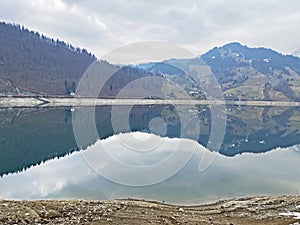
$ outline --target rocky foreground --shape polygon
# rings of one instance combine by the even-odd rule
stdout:
[[[253,197],[225,200],[212,204],[196,206],[178,206],[163,204],[162,203],[128,199],[124,200],[96,201],[74,200],[57,201],[53,200],[49,201],[14,201],[0,200],[0,224],[206,224],[234,225],[243,224],[262,224],[267,225],[300,224],[300,196],[273,196],[271,197]]]

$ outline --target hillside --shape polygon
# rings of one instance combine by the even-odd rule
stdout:
[[[84,49],[76,48],[62,41],[51,39],[32,31],[18,25],[0,23],[0,94],[7,94],[17,95],[28,94],[37,94],[62,95],[67,94],[73,90],[76,83],[80,77],[91,63],[96,60],[95,56],[89,53]]]
[[[35,95],[58,96],[70,96],[70,93],[74,92],[80,79],[86,70],[97,58],[86,50],[78,48],[59,40],[55,40],[27,29],[19,25],[2,23],[0,25],[0,95]],[[262,48],[250,48],[237,43],[231,43],[220,47],[216,47],[199,57],[211,70],[221,85],[225,97],[230,99],[269,100],[300,101],[300,58],[289,55],[283,55],[270,49]],[[162,62],[143,64],[136,66],[122,66],[112,65],[104,61],[98,61],[100,66],[115,72],[100,93],[100,97],[115,97],[126,85],[139,78],[151,76],[162,76],[182,86],[193,98],[205,98],[205,94],[200,85],[190,74],[186,74],[178,68],[182,68],[193,63],[193,59],[170,59]],[[162,89],[162,84],[145,81],[140,87],[130,86],[126,97],[135,96],[142,93],[152,93],[156,94],[163,91],[167,98],[172,98],[172,86],[166,86]],[[180,95],[175,93],[176,99]],[[98,71],[100,77],[101,71]]]
[[[38,32],[30,31],[22,26],[0,22],[0,95],[50,95],[69,96],[71,92],[74,92],[79,80],[90,65],[97,60],[95,56],[83,49],[77,48],[69,44],[62,41],[49,38],[39,34]],[[98,61],[102,66],[108,68],[116,72],[107,83],[101,93],[101,97],[113,97],[128,83],[140,77],[152,75],[152,73],[137,68],[127,67],[121,67],[112,65],[104,61]]]
[[[262,100],[277,100],[300,101],[300,58],[289,55],[283,55],[270,49],[262,48],[250,48],[237,43],[231,43],[220,47],[216,47],[199,57],[204,62],[211,68],[211,70],[221,85],[225,98],[232,98]],[[188,74],[184,74],[181,70],[177,69],[172,65],[178,65],[187,64],[192,60],[180,59],[174,59],[156,63],[152,63],[148,66],[144,64],[141,67],[153,72],[159,72],[177,82],[181,83],[194,96],[200,98],[204,97],[203,93],[200,87],[191,80]]]
[[[262,48],[250,48],[237,43],[231,43],[219,48],[215,48],[200,57],[211,67],[212,71],[222,85],[225,96],[230,97],[246,98],[270,100],[289,100],[300,101],[300,59],[296,57],[288,55],[283,55],[270,49]]]

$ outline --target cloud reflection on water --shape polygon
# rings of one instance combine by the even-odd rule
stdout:
[[[288,148],[276,149],[267,153],[257,154],[246,153],[232,158],[219,155],[211,166],[205,171],[200,173],[198,169],[199,161],[204,153],[213,154],[198,143],[197,148],[192,158],[184,168],[171,178],[161,183],[144,187],[133,187],[117,184],[107,180],[96,173],[85,163],[79,151],[62,158],[52,160],[19,173],[7,175],[0,179],[0,189],[1,197],[7,199],[58,199],[62,198],[67,199],[77,198],[90,199],[104,199],[133,197],[158,200],[184,204],[194,204],[206,201],[211,201],[222,198],[248,195],[275,194],[300,194],[299,168],[300,156],[298,146]],[[118,139],[123,133],[98,142],[84,151],[90,151],[100,143],[110,149],[112,155],[127,163],[134,163],[139,166],[152,164],[168,156],[176,145],[179,139],[161,138],[169,148],[164,147],[156,151],[147,152],[144,158],[137,155],[141,153],[124,151],[124,147]],[[141,137],[147,138],[148,134],[136,133]],[[190,149],[182,149],[180,154],[184,154]],[[189,147],[191,140],[183,140]],[[119,175],[123,176],[126,171],[118,171]]]

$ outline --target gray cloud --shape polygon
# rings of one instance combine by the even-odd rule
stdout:
[[[58,38],[87,49],[99,56],[119,46],[136,41],[154,40],[169,41],[181,45],[196,54],[200,54],[215,46],[219,46],[232,41],[237,41],[250,46],[262,46],[269,47],[284,53],[291,53],[300,47],[299,41],[300,31],[298,27],[300,23],[300,1],[296,0],[283,1],[279,0],[245,0],[241,1],[231,0],[189,0],[181,1],[167,0],[163,1],[155,0],[150,1],[142,0],[87,0],[83,1],[73,0],[33,0],[29,1],[15,0],[1,0],[0,16],[2,20],[20,23],[31,29],[39,31],[51,37]]]

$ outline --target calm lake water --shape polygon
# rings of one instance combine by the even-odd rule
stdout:
[[[184,130],[180,112],[172,106],[137,106],[132,108],[128,114],[122,115],[128,109],[124,106],[105,106],[97,107],[94,115],[91,108],[0,109],[0,197],[8,199],[88,199],[139,198],[182,204],[194,204],[213,201],[222,198],[252,195],[279,194],[300,194],[300,172],[299,168],[300,158],[300,108],[268,107],[234,107],[226,109],[226,127],[222,144],[217,152],[210,149],[211,142],[212,124],[211,108],[201,106],[186,111],[188,117],[197,119]],[[85,119],[93,122],[97,135],[89,125],[85,125]],[[123,122],[125,126],[117,126]]]

